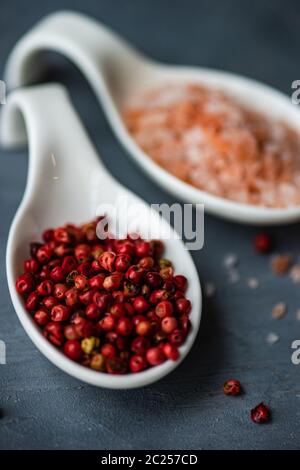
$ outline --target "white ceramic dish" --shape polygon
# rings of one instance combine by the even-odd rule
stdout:
[[[162,65],[149,60],[134,49],[122,39],[101,24],[83,15],[74,12],[62,11],[48,16],[38,24],[17,43],[10,56],[7,64],[5,78],[7,85],[11,88],[27,85],[37,78],[40,72],[39,61],[40,53],[45,50],[52,50],[63,54],[76,64],[88,80],[105,111],[108,119],[116,135],[128,152],[145,171],[149,175],[161,186],[174,195],[188,202],[204,204],[206,211],[224,218],[244,223],[271,225],[292,222],[300,219],[300,207],[277,209],[265,208],[233,202],[199,190],[173,176],[153,162],[140,148],[129,135],[123,123],[119,111],[123,104],[135,93],[164,82],[177,81],[195,81],[211,87],[216,87],[237,99],[243,104],[268,116],[282,119],[300,132],[300,112],[285,95],[261,83],[232,74],[201,68]]]
[[[77,378],[94,385],[112,388],[130,388],[139,387],[155,381],[169,373],[180,363],[190,350],[198,332],[201,315],[201,293],[199,279],[191,256],[180,239],[165,240],[166,256],[174,261],[174,266],[190,280],[187,294],[193,305],[191,315],[192,329],[185,343],[180,349],[180,360],[175,362],[171,361],[137,374],[115,376],[94,371],[70,360],[43,337],[39,329],[25,309],[22,301],[15,288],[15,280],[22,270],[23,262],[29,255],[28,248],[31,241],[38,240],[42,230],[69,222],[80,223],[94,218],[99,204],[112,204],[116,207],[125,196],[128,202],[141,204],[145,208],[139,226],[141,234],[150,226],[153,234],[168,233],[170,226],[154,211],[149,212],[149,208],[143,201],[117,182],[107,171],[101,163],[63,87],[58,85],[43,85],[17,91],[11,94],[2,110],[0,125],[0,138],[3,145],[11,147],[29,142],[29,168],[26,188],[23,199],[13,221],[8,238],[6,262],[8,283],[11,296],[15,309],[24,328],[36,346],[47,358],[64,371]],[[53,153],[55,160],[51,157]]]

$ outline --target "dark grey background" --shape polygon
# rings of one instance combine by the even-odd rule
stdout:
[[[0,365],[0,406],[4,412],[0,423],[0,447],[12,449],[28,448],[167,449],[173,448],[188,449],[300,449],[300,368],[291,364],[291,342],[300,337],[300,322],[295,319],[295,311],[300,307],[299,288],[288,279],[277,279],[270,272],[268,259],[253,255],[251,240],[257,229],[239,226],[206,216],[205,247],[200,253],[193,253],[202,281],[213,280],[217,285],[217,296],[205,303],[201,328],[194,350],[176,371],[158,383],[136,391],[108,391],[85,385],[68,376],[49,363],[35,348],[20,325],[9,298],[5,274],[5,248],[9,226],[24,191],[27,163],[26,150],[10,153],[1,149],[0,184],[0,283],[0,338],[7,343],[7,365]],[[0,28],[0,78],[8,52],[17,39],[42,16],[56,9],[70,8],[85,12],[109,25],[151,56],[159,60],[181,64],[203,65],[232,71],[262,80],[289,94],[292,81],[300,78],[300,3],[296,1],[239,0],[215,1],[110,0],[58,1],[1,1]],[[91,92],[82,77],[67,63],[53,67],[50,78],[68,83],[73,100],[107,166],[117,178],[149,202],[175,201],[145,177],[119,146]],[[282,251],[300,252],[299,225],[273,229]],[[221,263],[226,252],[239,253],[242,280],[239,284],[232,286],[227,282]],[[264,426],[254,425],[249,418],[249,410],[263,399],[272,407],[273,422]],[[231,376],[240,379],[246,391],[245,395],[236,399],[223,396],[221,389],[222,383]],[[289,313],[282,321],[272,320],[270,312],[274,303],[283,300],[288,301]],[[253,292],[245,285],[245,278],[253,275],[260,279],[261,287]],[[279,333],[280,341],[272,347],[266,344],[265,337],[271,331]]]

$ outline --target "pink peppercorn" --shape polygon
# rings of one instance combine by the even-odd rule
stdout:
[[[135,355],[130,358],[129,366],[132,373],[137,373],[147,368],[147,362],[143,356],[139,355]]]
[[[177,347],[172,344],[168,343],[165,343],[163,347],[163,351],[166,357],[167,358],[172,360],[175,361],[179,358],[179,352],[177,348]]]
[[[170,334],[171,333],[177,328],[178,324],[178,322],[176,318],[174,317],[164,317],[161,324],[162,329],[166,334]]]
[[[21,275],[17,278],[16,284],[16,288],[18,292],[18,293],[22,295],[27,294],[33,290],[34,288],[35,283],[33,275],[30,273],[25,273]]]
[[[81,348],[81,346],[78,340],[74,339],[75,340],[67,340],[65,344],[64,345],[64,351],[67,356],[71,359],[75,361],[79,361],[82,357],[83,356],[83,352]]]
[[[51,311],[51,318],[53,321],[60,322],[65,321],[69,318],[70,314],[70,309],[67,307],[63,305],[57,305],[53,307]]]
[[[158,317],[161,318],[169,317],[173,315],[173,306],[171,302],[166,300],[160,302],[156,305],[155,312]]]
[[[166,359],[164,352],[158,347],[151,347],[146,353],[146,358],[148,362],[151,366],[154,366],[162,364]]]

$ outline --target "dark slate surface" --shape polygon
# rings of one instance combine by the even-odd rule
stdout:
[[[108,391],[85,385],[68,376],[49,363],[35,348],[21,327],[11,304],[5,279],[5,247],[9,226],[22,196],[25,184],[27,161],[25,150],[11,153],[1,150],[0,189],[0,252],[1,260],[0,283],[0,338],[7,343],[7,365],[0,365],[0,403],[4,416],[0,422],[0,447],[12,449],[29,448],[85,448],[108,449],[121,448],[246,449],[295,449],[300,447],[300,368],[291,364],[291,342],[300,337],[300,324],[294,316],[300,305],[299,288],[288,279],[277,279],[270,273],[268,259],[254,256],[250,241],[256,229],[232,224],[206,216],[205,247],[200,253],[192,253],[202,280],[214,280],[217,285],[217,296],[205,302],[203,320],[197,342],[191,354],[175,372],[158,383],[136,391]],[[43,15],[58,8],[71,8],[86,12],[110,25],[154,58],[176,63],[202,65],[224,69],[247,75],[271,84],[289,94],[292,80],[299,79],[300,3],[292,0],[280,1],[254,0],[250,2],[230,1],[148,1],[106,0],[22,2],[4,0],[1,4],[0,27],[0,57],[1,75],[7,54],[18,37]],[[68,83],[74,102],[107,166],[119,180],[150,202],[173,202],[173,199],[148,180],[120,148],[85,82],[73,68],[63,62],[53,68],[50,78]],[[222,266],[223,257],[228,251],[239,254],[242,282],[233,286],[227,283]],[[273,229],[280,242],[280,249],[299,253],[299,225]],[[249,409],[263,399],[272,406],[273,422],[265,426],[254,425],[249,419]],[[242,381],[247,394],[237,399],[226,398],[220,390],[223,380],[235,376]],[[286,318],[275,322],[269,312],[276,301],[286,300],[290,309]],[[245,284],[245,278],[253,275],[260,279],[260,288],[254,293]],[[272,346],[266,344],[265,337],[271,331],[278,333],[281,341]]]

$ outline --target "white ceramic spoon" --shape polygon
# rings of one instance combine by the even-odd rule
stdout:
[[[24,36],[13,49],[7,64],[5,78],[8,86],[12,88],[31,83],[40,74],[39,59],[40,53],[45,50],[52,50],[62,53],[77,65],[86,77],[103,106],[114,132],[129,153],[153,179],[171,193],[189,202],[204,204],[207,212],[232,220],[247,223],[268,225],[291,222],[300,219],[300,206],[281,209],[271,209],[238,203],[221,198],[199,190],[185,183],[161,168],[146,155],[128,134],[119,111],[132,95],[165,82],[176,81],[194,81],[221,90],[234,97],[249,108],[257,110],[273,118],[281,119],[300,131],[300,112],[286,96],[275,90],[258,82],[232,74],[201,68],[162,65],[154,62],[143,56],[115,34],[101,24],[78,13],[62,11],[48,16]]]
[[[46,228],[58,226],[68,222],[81,223],[94,218],[100,204],[111,204],[115,207],[127,198],[128,204],[137,204],[144,208],[138,227],[142,236],[150,227],[155,238],[161,234],[168,236],[170,225],[139,198],[118,183],[102,165],[63,87],[59,85],[44,85],[16,91],[10,95],[2,111],[0,131],[1,142],[6,146],[11,147],[29,142],[29,166],[26,190],[21,204],[14,219],[9,233],[6,262],[8,283],[11,296],[15,309],[24,328],[37,347],[49,360],[68,373],[86,382],[100,386],[114,388],[131,388],[146,385],[159,379],[174,369],[186,355],[194,342],[199,327],[201,314],[201,291],[197,272],[189,252],[185,248],[183,242],[175,237],[172,228],[170,233],[173,239],[165,240],[166,248],[166,256],[174,261],[174,267],[189,278],[189,287],[187,293],[193,304],[191,315],[192,329],[185,343],[180,349],[180,361],[169,361],[159,366],[140,373],[123,376],[115,376],[97,372],[82,366],[70,360],[44,338],[23,305],[22,301],[15,288],[15,280],[22,270],[23,262],[29,255],[29,242],[39,240],[41,232]]]

